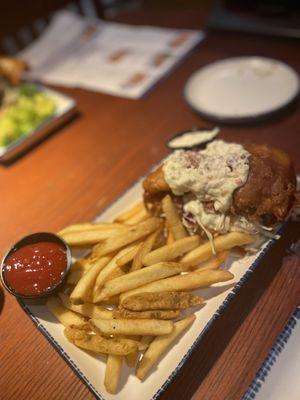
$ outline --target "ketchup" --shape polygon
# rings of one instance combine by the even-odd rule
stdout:
[[[18,249],[8,256],[3,267],[3,277],[6,283],[12,290],[18,294],[28,296],[33,296],[41,294],[59,283],[67,267],[67,257],[65,249],[60,245],[54,242],[47,242],[46,241],[26,245]]]

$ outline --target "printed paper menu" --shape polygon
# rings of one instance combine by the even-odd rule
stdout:
[[[137,25],[130,25],[108,22],[97,19],[85,18],[68,11],[62,11],[55,15],[50,24],[38,40],[18,55],[30,63],[31,70],[27,75],[27,79],[33,79],[50,84],[72,87],[78,87],[119,96],[136,99],[142,96],[165,75],[198,43],[203,39],[203,33],[199,31],[163,28]]]

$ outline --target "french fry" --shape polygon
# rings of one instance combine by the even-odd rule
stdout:
[[[236,246],[240,246],[252,243],[257,239],[255,237],[245,233],[239,232],[231,232],[226,234],[219,236],[214,239],[214,245],[216,252],[221,252],[225,250],[228,250]],[[197,265],[213,256],[211,245],[210,245],[209,241],[188,253],[182,258],[181,262],[185,263],[186,265],[193,266]]]
[[[142,242],[132,246],[132,249],[124,254],[124,255],[117,259],[117,264],[120,268],[121,267],[125,265],[134,259],[134,258],[143,244],[143,242]]]
[[[90,291],[94,285],[98,274],[109,262],[111,258],[110,256],[99,258],[92,266],[82,277],[78,282],[72,292],[70,296],[71,302],[74,304],[79,304],[84,302],[88,297]]]
[[[190,292],[194,289],[208,287],[216,283],[230,281],[234,275],[219,268],[228,255],[230,249],[254,242],[255,238],[244,233],[232,232],[214,238],[215,256],[209,242],[203,243],[199,235],[189,236],[180,218],[177,207],[171,196],[167,194],[155,211],[155,215],[162,214],[162,218],[151,216],[143,203],[139,203],[117,217],[113,223],[73,224],[61,230],[58,234],[73,246],[93,246],[91,254],[73,264],[66,283],[75,286],[69,297],[70,288],[47,300],[47,306],[50,311],[65,327],[64,334],[69,341],[78,347],[107,357],[104,385],[109,393],[114,394],[119,390],[121,369],[124,362],[130,367],[136,367],[136,376],[142,381],[160,357],[195,320],[195,314],[178,321],[182,310],[202,304],[205,299]],[[139,357],[140,351],[145,351],[141,358]]]
[[[194,268],[191,268],[192,271],[197,272],[197,271],[201,272],[207,270],[212,270],[219,269],[221,265],[225,260],[227,255],[227,252],[221,252],[214,256],[209,259],[203,263],[202,263]]]
[[[91,333],[91,329],[88,319],[87,319],[85,323],[86,324],[80,325],[74,325],[74,324],[69,326],[68,328],[72,328],[74,329],[81,330],[90,334]]]
[[[144,241],[142,245],[139,249],[135,256],[130,270],[131,272],[139,269],[143,267],[142,259],[151,251],[156,241],[158,236],[160,235],[162,230],[160,229],[159,229],[153,233]]]
[[[159,358],[169,347],[178,337],[179,335],[193,323],[195,319],[195,315],[191,315],[179,321],[174,323],[174,330],[169,334],[162,336],[156,337],[149,346],[138,365],[136,371],[136,376],[141,380],[143,380],[150,370],[153,365],[157,362]]]
[[[109,310],[103,307],[95,305],[91,303],[86,303],[78,305],[73,305],[69,298],[69,297],[62,293],[59,293],[59,296],[62,303],[66,308],[70,310],[80,314],[86,317],[91,318],[111,319],[114,315],[112,310]]]
[[[92,263],[90,259],[91,258],[80,258],[76,261],[75,265],[77,269],[82,270],[86,272],[91,267]]]
[[[136,246],[135,245],[128,246],[120,251],[107,263],[105,265],[99,272],[98,275],[95,280],[95,284],[93,290],[93,300],[95,301],[96,297],[98,296],[98,292],[102,287],[107,280],[111,278],[110,277],[115,270],[120,270],[120,268],[117,263],[117,260],[125,255],[129,252],[131,252],[132,248]]]
[[[90,267],[91,265],[88,258],[79,258],[72,264],[71,269],[72,270],[78,270],[86,272]]]
[[[152,251],[145,256],[142,261],[144,265],[148,266],[164,261],[169,261],[173,260],[182,255],[196,248],[200,244],[201,240],[199,236],[195,235],[196,236],[191,236],[176,240],[174,243],[166,245]]]
[[[164,232],[164,226],[163,223],[158,231],[158,234],[152,248],[154,249],[162,246],[166,244],[166,238]]]
[[[140,341],[142,345],[144,345],[146,347],[145,350],[149,347],[150,343],[154,340],[154,336],[146,335],[147,336],[143,336]]]
[[[79,232],[89,231],[96,230],[104,230],[112,228],[117,228],[124,227],[124,225],[119,223],[79,223],[81,224],[76,224],[70,225],[64,228],[58,232],[58,235],[61,236],[68,233]]]
[[[105,335],[152,335],[154,336],[167,334],[173,331],[173,322],[165,320],[149,319],[115,319],[111,320],[97,319],[91,319],[89,322],[95,331]]]
[[[108,277],[108,280],[116,279],[117,278],[125,275],[126,273],[118,266],[117,266]]]
[[[94,249],[93,253],[99,257],[103,256],[115,251],[119,250],[127,245],[132,243],[147,236],[153,232],[158,229],[161,224],[161,219],[154,217],[152,217],[134,226],[128,227],[126,231],[115,236],[107,239],[103,242],[98,244]]]
[[[188,292],[159,292],[149,293],[145,292],[138,294],[134,295],[127,298],[122,302],[122,307],[133,312],[139,312],[149,310],[178,310],[183,309],[201,304],[205,300],[199,296],[193,294]]]
[[[155,309],[143,311],[131,311],[124,308],[120,308],[113,311],[113,317],[119,319],[154,319],[169,320],[177,318],[181,315],[179,310],[174,310],[170,309],[166,310]]]
[[[127,367],[134,368],[136,365],[139,354],[138,351],[134,352],[133,352],[125,356],[125,360],[127,365],[129,366]]]
[[[120,379],[123,360],[123,356],[109,354],[107,358],[106,367],[105,372],[104,385],[107,391],[112,394],[115,394],[117,391]]]
[[[139,353],[137,351],[132,353],[131,353],[126,356],[126,362],[129,367],[134,368],[136,365],[138,358]],[[145,350],[147,349],[154,338],[153,336],[142,336],[140,340],[141,343],[145,345]]]
[[[97,353],[104,354],[126,355],[136,351],[145,349],[146,345],[134,340],[126,338],[106,338],[99,335],[92,335],[84,331],[70,327],[67,327],[64,331],[65,336],[70,342],[83,349],[92,351]]]
[[[123,223],[127,220],[131,218],[139,212],[144,209],[145,209],[144,203],[142,202],[136,203],[133,207],[119,215],[118,216],[115,220],[115,222],[119,222]]]
[[[168,278],[153,282],[140,287],[121,294],[120,297],[120,303],[122,304],[125,298],[141,293],[148,292],[159,292],[182,291],[196,289],[200,288],[207,287],[215,283],[227,281],[233,279],[233,274],[227,271],[217,270],[207,270],[200,272],[193,272],[186,274]]]
[[[175,240],[177,240],[187,236],[186,230],[185,229],[178,214],[177,210],[170,196],[166,195],[162,201],[162,206],[168,226],[171,230],[174,236]]]
[[[115,296],[114,296],[110,298],[103,300],[104,301],[99,302],[99,304],[104,305],[119,305],[119,296],[117,295]]]
[[[125,356],[126,362],[128,366],[128,367],[133,368],[136,366],[138,359],[139,353],[140,352],[136,351]],[[146,347],[145,350],[146,350],[153,339],[153,336],[143,336],[140,341],[143,345],[144,343]]]
[[[60,235],[65,241],[68,245],[73,246],[87,246],[96,244],[100,242],[118,235],[123,234],[129,230],[129,228],[124,226],[116,228],[110,228],[98,230],[84,231],[67,232]]]
[[[136,214],[127,220],[125,221],[126,225],[135,225],[141,222],[150,217],[150,216],[146,209],[145,208],[141,210]]]
[[[197,266],[197,268],[192,269],[196,272],[201,272],[207,270],[216,269],[220,268],[221,264],[226,260],[229,254],[229,251],[222,251],[224,252],[217,253],[216,256],[213,257],[201,265],[201,264]]]
[[[175,240],[173,233],[171,229],[168,229],[167,232],[167,237],[166,244],[168,244],[168,245],[173,243]]]
[[[98,302],[102,300],[113,296],[139,287],[151,282],[159,280],[170,276],[175,275],[188,269],[183,265],[179,263],[171,262],[161,262],[148,267],[143,268],[139,270],[131,272],[120,277],[115,279],[110,280],[105,283],[103,287],[94,297],[94,301]]]
[[[71,311],[64,307],[59,299],[55,297],[49,297],[46,302],[46,305],[48,309],[65,327],[76,326],[81,327],[85,325],[86,324],[86,320],[81,316]]]
[[[74,343],[75,340],[85,340],[89,335],[87,331],[85,330],[83,330],[73,326],[67,326],[66,328],[65,326],[64,333],[65,337],[72,343]]]
[[[82,258],[77,260],[73,265],[72,263],[71,269],[67,277],[67,284],[72,285],[76,285],[81,278],[84,274],[91,266],[92,264],[90,263],[88,259]]]
[[[72,285],[76,285],[80,279],[81,279],[85,272],[84,270],[80,269],[74,269],[72,270],[71,270],[67,277],[67,284]]]
[[[125,356],[125,360],[127,365],[131,368],[135,367],[138,359],[139,353],[140,352],[136,351]],[[141,342],[141,336],[130,336],[131,339],[136,340]]]

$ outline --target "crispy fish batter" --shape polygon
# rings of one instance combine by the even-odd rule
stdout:
[[[286,219],[295,203],[296,180],[293,165],[288,155],[280,150],[261,145],[250,144],[244,146],[251,155],[249,159],[250,166],[248,178],[246,184],[234,192],[232,214],[242,215],[251,221],[258,221],[266,225],[272,225]]]
[[[122,303],[123,307],[129,310],[135,311],[150,310],[178,310],[183,309],[201,304],[203,302],[203,298],[187,292],[162,292],[152,293],[142,293],[134,295],[124,299]]]
[[[138,311],[131,311],[124,308],[121,308],[117,310],[114,310],[114,318],[139,319],[157,319],[168,320],[177,318],[181,315],[179,310],[159,310],[152,309],[154,310]]]
[[[64,329],[64,333],[67,339],[72,343],[81,348],[103,354],[126,355],[145,347],[140,342],[129,339],[121,338],[106,338],[99,335],[90,335],[85,331],[74,328],[69,327]]]
[[[72,327],[66,327],[64,331],[64,334],[67,339],[71,342],[74,343],[75,340],[84,340],[88,335],[86,331]]]
[[[159,168],[149,174],[145,180],[144,179],[143,185],[145,192],[147,192],[152,195],[159,193],[164,192],[168,193],[170,191],[170,187],[169,186],[165,180],[163,172],[162,167],[159,167]]]
[[[157,169],[149,174],[143,182],[144,194],[144,202],[147,209],[150,212],[154,215],[160,215],[161,211],[161,201],[165,195],[171,192],[170,188],[165,180],[163,171],[161,166]]]
[[[268,226],[281,222],[287,218],[293,208],[299,200],[296,193],[296,179],[293,165],[288,155],[281,150],[264,145],[248,144],[243,147],[251,154],[249,160],[250,165],[248,178],[245,184],[234,192],[233,203],[231,209],[231,213],[237,215],[241,215],[253,222],[258,222]],[[159,213],[158,205],[161,200],[167,193],[171,193],[171,189],[165,180],[162,167],[160,167],[148,176],[143,183],[144,191],[144,200],[146,205],[151,212]],[[181,202],[181,196],[174,196],[174,201]]]

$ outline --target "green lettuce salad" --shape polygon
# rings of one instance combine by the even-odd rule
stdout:
[[[46,94],[39,90],[39,89],[36,85],[23,84],[8,94],[6,104],[1,107],[0,116],[0,147],[5,147],[21,137],[28,135],[34,130],[43,122],[55,113],[56,106],[53,100]]]

